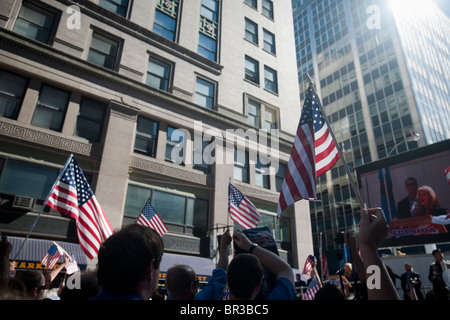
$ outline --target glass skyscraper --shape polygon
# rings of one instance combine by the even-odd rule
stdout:
[[[421,10],[404,10],[395,2],[400,0],[292,0],[296,43],[299,82],[302,102],[308,85],[306,73],[313,79],[327,116],[355,180],[354,168],[361,165],[422,146],[450,138],[450,99],[449,95],[450,57],[446,39],[450,33],[450,20],[432,3],[427,3],[427,13],[422,15]],[[351,229],[359,219],[359,203],[351,187],[343,166],[343,162],[339,161],[334,168],[318,179],[317,187],[318,201],[310,201],[313,237],[316,251],[322,234],[325,250],[340,252],[341,248],[334,240],[338,232]],[[408,139],[410,132],[420,133],[421,138],[419,142]],[[330,269],[336,268],[336,256],[328,254]],[[408,6],[411,1],[401,1]]]

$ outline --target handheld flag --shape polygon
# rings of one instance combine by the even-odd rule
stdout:
[[[81,169],[75,159],[71,156],[61,176],[55,185],[46,204],[53,209],[71,217],[75,219],[76,223],[78,238],[80,245],[87,256],[92,259],[97,255],[100,245],[103,242],[113,233],[113,229],[91,189]]]
[[[245,229],[250,229],[254,228],[258,225],[261,215],[251,201],[235,187],[229,182],[228,203],[228,211],[231,219]]]
[[[68,260],[65,265],[66,272],[69,276],[70,275],[78,271],[79,269],[78,265],[76,261],[72,256],[70,260],[69,258],[69,262]]]
[[[49,269],[53,269],[56,264],[59,260],[63,253],[60,249],[56,244],[53,244],[49,249],[47,253],[44,256],[41,261],[41,264],[49,268]]]
[[[158,232],[161,236],[168,232],[168,229],[160,217],[152,206],[149,199],[147,202],[139,216],[136,221],[138,224],[149,227],[153,229]]]
[[[320,288],[320,285],[316,277],[317,276],[314,276],[309,285],[303,297],[303,300],[314,300],[316,294]]]
[[[332,168],[338,160],[340,156],[320,108],[320,102],[311,84],[306,92],[306,96],[293,146],[281,190],[277,212],[278,216],[290,205],[302,199],[316,199],[316,178]]]
[[[308,274],[312,269],[315,265],[317,261],[315,257],[313,255],[309,255],[306,260],[305,263],[302,274]]]

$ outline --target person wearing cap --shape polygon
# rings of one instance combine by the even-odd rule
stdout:
[[[444,253],[439,249],[432,250],[432,254],[435,260],[430,266],[428,279],[432,282],[434,295],[437,300],[449,300],[449,289],[443,279],[443,274],[446,270],[450,268],[450,261],[444,260]]]

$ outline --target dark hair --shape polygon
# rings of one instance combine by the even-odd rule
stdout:
[[[41,286],[41,279],[45,277],[44,276],[42,272],[37,270],[25,270],[27,271],[18,272],[16,276],[15,275],[15,279],[20,281],[25,287],[27,294],[31,292],[36,288]]]
[[[228,283],[230,291],[233,295],[240,299],[248,299],[252,293],[256,285],[262,280],[264,273],[263,268],[258,258],[252,254],[242,253],[235,256],[230,263],[228,267],[227,274]]]
[[[417,185],[417,179],[413,177],[410,177],[406,178],[404,182],[405,184],[406,185],[408,181],[414,181]]]
[[[344,293],[333,284],[329,283],[325,283],[317,292],[314,298],[314,300],[325,301],[342,300],[346,300]]]
[[[159,268],[163,253],[164,245],[161,236],[153,229],[136,224],[131,224],[124,227],[109,237],[101,246],[98,255],[98,268],[97,272],[99,285],[106,290],[111,292],[132,289],[148,275],[150,263],[154,260],[153,265],[155,269]]]

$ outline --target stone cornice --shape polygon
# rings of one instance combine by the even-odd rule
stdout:
[[[0,138],[12,139],[16,139],[33,144],[36,144],[56,149],[67,151],[72,153],[84,155],[90,157],[100,157],[100,146],[95,145],[88,143],[86,143],[58,135],[58,132],[50,133],[43,130],[38,130],[37,128],[25,127],[5,121],[7,120],[0,119]]]

